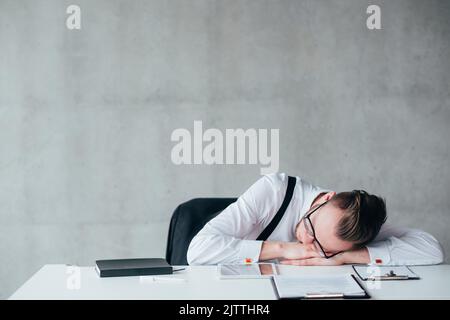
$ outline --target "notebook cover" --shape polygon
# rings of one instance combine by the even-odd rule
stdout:
[[[100,277],[109,277],[132,276],[157,275],[166,274],[172,274],[173,270],[172,266],[168,264],[166,260],[162,258],[142,258],[138,259],[125,259],[103,260],[96,260],[96,270]]]

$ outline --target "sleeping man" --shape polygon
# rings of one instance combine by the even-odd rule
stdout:
[[[263,176],[233,203],[205,225],[190,243],[187,255],[188,262],[193,265],[206,264],[255,262],[276,259],[282,264],[301,265],[337,265],[359,263],[367,264],[374,263],[381,265],[416,265],[439,264],[444,260],[442,247],[433,236],[421,230],[395,227],[386,223],[386,208],[384,199],[361,190],[338,193],[315,186],[298,177],[291,177],[291,198],[286,200],[289,189],[289,178],[286,174],[278,173]],[[279,210],[286,201],[285,210]]]

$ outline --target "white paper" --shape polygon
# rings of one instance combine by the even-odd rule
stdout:
[[[301,276],[274,276],[274,281],[280,298],[289,298],[304,297],[313,294],[341,294],[349,296],[364,296],[365,294],[364,290],[360,287],[354,278],[353,279],[349,273],[344,275],[327,275],[313,276],[309,275]]]
[[[362,266],[353,266],[362,279],[372,279],[375,277],[385,276],[392,271],[399,276],[408,276],[408,278],[418,278],[418,275],[413,272],[406,266],[387,266],[367,265]]]

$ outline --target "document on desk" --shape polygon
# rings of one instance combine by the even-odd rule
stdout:
[[[389,266],[367,265],[354,265],[353,268],[358,276],[364,281],[369,280],[409,280],[420,279],[420,277],[415,273],[407,266]]]
[[[273,276],[274,283],[280,299],[309,298],[367,298],[368,296],[366,292],[359,284],[352,274],[346,274],[342,275],[314,275],[292,276]]]

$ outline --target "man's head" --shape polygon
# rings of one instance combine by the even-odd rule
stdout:
[[[369,194],[362,190],[355,190],[350,192],[343,192],[339,193],[331,192],[323,194],[314,201],[309,212],[305,216],[310,212],[322,204],[322,206],[309,216],[316,238],[320,243],[327,254],[359,248],[364,246],[370,242],[375,238],[386,219],[386,208],[384,200],[378,196]],[[309,231],[303,218],[296,228],[296,236],[299,241],[306,244],[317,244],[314,238]]]

